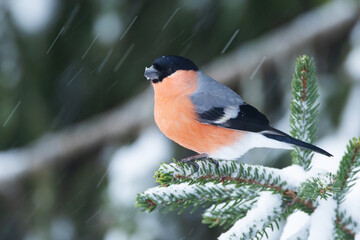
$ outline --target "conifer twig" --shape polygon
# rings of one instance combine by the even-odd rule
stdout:
[[[250,198],[239,200],[233,200],[229,202],[222,203],[212,206],[206,210],[203,215],[203,219],[202,223],[209,224],[211,225],[208,227],[221,226],[228,227],[233,224],[238,220],[244,217],[247,213],[253,206],[256,202],[258,198],[257,194],[254,198]]]
[[[136,201],[136,207],[139,207],[149,212],[153,211],[158,206],[162,206],[161,210],[167,209],[170,211],[180,207],[184,210],[192,205],[196,208],[202,204],[208,204],[219,202],[229,202],[234,199],[240,201],[245,198],[253,198],[257,196],[257,192],[246,187],[238,187],[234,184],[230,184],[225,186],[222,184],[215,184],[210,182],[202,185],[191,185],[188,183],[175,184],[167,187],[157,187],[151,188],[137,196]]]
[[[312,143],[315,141],[317,132],[318,115],[319,111],[318,112],[319,104],[316,102],[319,96],[317,88],[317,79],[315,71],[315,65],[313,59],[305,55],[303,55],[297,59],[296,63],[295,72],[292,82],[292,93],[293,97],[290,103],[290,124],[291,130],[290,132],[292,136],[305,142]],[[311,151],[295,147],[291,155],[292,155],[293,163],[302,166],[305,170],[309,170],[313,154]]]
[[[275,191],[282,192],[286,189],[293,189],[296,187],[285,182],[281,177],[281,170],[277,169],[260,166],[254,166],[242,163],[238,163],[234,161],[219,161],[219,166],[217,169],[214,163],[199,161],[199,169],[196,173],[191,165],[190,165],[179,162],[168,164],[162,164],[157,172],[155,173],[156,181],[162,184],[172,184],[186,181],[192,184],[197,183],[203,184],[207,182],[242,185],[251,184],[252,186]]]
[[[335,180],[335,176],[334,175],[330,173],[326,173],[326,174],[319,175],[318,177],[312,177],[301,183],[297,190],[297,194],[299,198],[304,199],[302,200],[309,199],[315,202],[318,198],[322,199],[326,199],[332,196],[333,196],[334,192],[333,188]]]
[[[340,205],[344,200],[347,194],[354,185],[354,181],[357,179],[356,175],[360,170],[360,136],[358,139],[354,138],[350,140],[347,146],[347,150],[342,159],[338,170],[336,176],[336,180],[334,184],[334,189],[336,193],[333,198],[337,201],[336,218],[335,225],[336,223],[336,231],[337,237],[342,238],[346,237],[346,235],[354,236],[354,233],[347,226],[355,225],[359,224],[356,222],[345,212],[340,211]]]

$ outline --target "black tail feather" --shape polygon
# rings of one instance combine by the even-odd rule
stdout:
[[[277,133],[262,133],[265,137],[276,140],[282,142],[288,143],[302,148],[306,149],[325,155],[329,157],[332,157],[333,155],[322,149],[313,145],[294,138],[276,129],[272,129],[273,131]]]

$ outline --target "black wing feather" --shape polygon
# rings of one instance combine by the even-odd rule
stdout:
[[[221,118],[225,115],[224,108],[216,107],[214,108],[213,108],[200,114],[198,114],[199,116],[200,121],[204,123],[208,123],[211,124],[217,120]]]
[[[272,129],[269,125],[269,120],[260,112],[255,108],[248,104],[244,104],[239,106],[239,110],[238,114],[235,118],[231,118],[224,122],[218,123],[217,121],[222,118],[225,114],[224,108],[218,107],[213,108],[209,110],[199,114],[199,120],[200,122],[217,126],[227,128],[238,130],[248,131],[255,132],[259,132]]]

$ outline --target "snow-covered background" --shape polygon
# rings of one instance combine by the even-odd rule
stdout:
[[[257,2],[249,0],[237,1],[194,1],[188,0],[166,1],[120,1],[0,0],[0,231],[0,239],[216,239],[222,232],[221,228],[211,229],[201,223],[201,210],[192,215],[140,213],[134,207],[135,195],[155,185],[153,175],[160,163],[192,154],[166,139],[157,129],[152,118],[152,91],[147,89],[149,84],[143,76],[144,67],[150,65],[155,58],[167,54],[182,55],[191,59],[211,76],[233,88],[249,103],[255,106],[268,116],[272,125],[289,133],[288,109],[290,98],[290,86],[296,57],[305,53],[315,58],[319,80],[320,104],[319,136],[316,144],[334,155],[331,159],[315,154],[313,162],[313,173],[327,171],[335,173],[349,139],[360,135],[360,28],[358,1],[293,1],[280,4],[276,1]],[[317,240],[315,223],[332,220],[332,216],[321,215],[321,211],[333,203],[320,203],[319,213],[311,217],[301,212],[294,212],[282,226],[281,231],[268,235],[274,239],[290,239],[298,234]],[[290,164],[290,152],[282,150],[256,149],[242,157],[244,162],[284,168]],[[354,188],[342,205],[340,211],[352,211],[360,224],[359,200],[359,188]]]

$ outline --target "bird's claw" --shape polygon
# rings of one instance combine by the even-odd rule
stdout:
[[[219,166],[219,162],[216,160],[208,157],[207,154],[201,154],[199,155],[191,156],[180,160],[180,162],[185,163],[187,163],[191,165],[195,168],[194,171],[194,173],[198,172],[199,168],[199,166],[195,161],[195,160],[208,161],[211,163],[215,164],[215,166],[218,170]]]
[[[204,159],[206,160],[214,164],[215,164],[216,169],[219,169],[219,161],[211,158],[206,158],[208,159]]]

